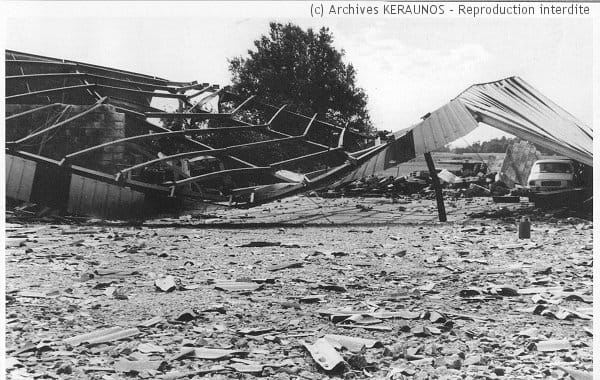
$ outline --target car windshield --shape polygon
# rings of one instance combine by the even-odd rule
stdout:
[[[534,166],[533,172],[538,173],[572,173],[573,171],[572,165],[568,163],[556,162],[550,162],[546,163],[539,163]]]

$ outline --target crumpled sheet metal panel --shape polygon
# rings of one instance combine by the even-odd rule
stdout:
[[[478,127],[480,121],[533,143],[538,144],[565,156],[589,165],[593,165],[592,149],[593,141],[593,130],[529,85],[517,76],[498,81],[471,86],[447,104],[432,112],[426,119],[412,127],[405,129],[394,134],[396,140],[341,180],[336,185],[345,183],[371,175],[427,152],[431,152],[466,135]],[[403,154],[401,159],[397,159],[397,154],[390,154],[395,149],[400,152],[410,150],[412,144],[413,154]],[[403,139],[412,133],[412,141]]]
[[[335,187],[341,184],[349,182],[366,177],[375,173],[380,172],[386,169],[386,157],[393,148],[391,145],[384,148],[372,157],[361,164],[357,168],[341,179],[336,182],[331,186]]]
[[[37,164],[33,161],[7,154],[5,157],[6,173],[6,197],[17,200],[28,202],[30,200]]]
[[[405,129],[395,134],[395,141],[391,142],[388,146],[361,165],[355,170],[336,184],[342,184],[373,175],[394,166],[413,159],[418,155],[438,149],[478,128],[478,123],[471,114],[460,101],[454,100],[429,114],[426,119],[410,128]]]
[[[514,187],[515,184],[526,186],[527,182],[528,176],[535,161],[541,159],[541,155],[533,145],[525,141],[521,141],[508,147],[508,148],[500,170],[500,179],[510,188]]]
[[[99,217],[111,217],[118,216],[129,217],[138,215],[144,210],[143,206],[145,198],[144,194],[126,187],[122,187],[79,175],[73,174],[71,179],[67,211],[76,215],[93,215]]]
[[[411,129],[414,137],[414,146],[415,154],[419,155],[436,150],[466,135],[478,127],[478,123],[471,114],[459,100],[452,100],[451,102],[432,112],[430,116],[416,125]]]
[[[561,154],[589,165],[593,165],[593,129],[579,120],[518,77],[512,77],[499,81],[471,86],[455,99],[463,102],[470,111],[481,116],[483,122],[528,141],[538,144]]]

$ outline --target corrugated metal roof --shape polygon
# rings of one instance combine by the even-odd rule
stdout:
[[[460,100],[471,112],[480,116],[482,122],[576,160],[589,165],[593,165],[593,129],[579,120],[518,77],[511,77],[500,81],[472,86],[459,95],[455,100]]]
[[[478,125],[476,120],[460,101],[454,100],[430,114],[424,121],[394,134],[395,140],[382,150],[337,183],[345,183],[381,172],[388,168],[409,160],[421,154],[435,150],[465,135],[475,129]]]
[[[414,140],[415,153],[418,155],[438,149],[452,142],[474,130],[478,126],[477,122],[471,114],[460,101],[454,100],[432,112],[430,116],[412,128]]]
[[[395,140],[371,158],[341,180],[338,184],[369,176],[406,161],[418,155],[438,149],[468,134],[478,126],[479,121],[514,135],[522,139],[539,145],[565,156],[591,166],[593,162],[592,148],[593,144],[593,130],[536,90],[519,77],[512,77],[489,83],[473,85],[447,104],[434,111],[421,122],[413,126],[394,133]],[[412,153],[399,155],[398,151]],[[412,139],[403,138],[412,134]]]

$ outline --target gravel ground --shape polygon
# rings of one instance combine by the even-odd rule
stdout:
[[[318,379],[327,377],[393,379],[558,379],[589,375],[592,368],[592,222],[576,219],[539,218],[533,222],[530,240],[517,240],[517,227],[512,219],[471,219],[445,224],[432,222],[389,225],[251,228],[132,227],[6,223],[6,363],[9,379],[55,378],[68,379],[175,378],[233,378]],[[98,333],[106,342],[79,335],[116,327],[122,328],[120,336],[106,335],[115,329]],[[305,346],[317,342],[322,351],[312,357]],[[318,362],[338,364],[331,370],[322,369]],[[344,339],[330,334],[366,339]]]

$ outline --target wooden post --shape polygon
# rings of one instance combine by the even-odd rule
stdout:
[[[447,220],[443,198],[442,191],[438,176],[430,153],[428,152],[424,154],[432,182],[433,187],[435,191],[438,211],[439,218],[440,222],[446,222]]]

